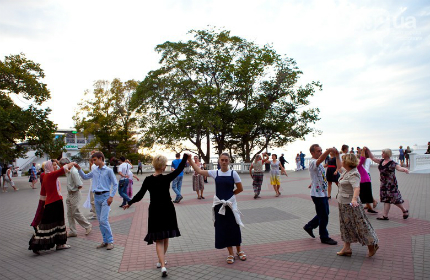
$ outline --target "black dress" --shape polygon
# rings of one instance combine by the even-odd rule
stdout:
[[[174,206],[169,192],[170,184],[183,170],[185,166],[186,160],[185,155],[178,167],[172,172],[166,175],[161,174],[157,176],[152,175],[145,178],[139,191],[127,204],[130,205],[141,200],[148,190],[150,194],[150,204],[148,210],[148,229],[147,234],[144,240],[150,245],[157,240],[162,240],[167,238],[180,237],[180,232],[177,223],[175,207]]]
[[[336,164],[336,158],[330,158],[327,163],[328,165],[327,169],[326,176],[328,182],[338,182],[340,176],[338,171],[337,175],[334,175],[334,173],[336,170],[337,169]]]
[[[222,249],[228,247],[236,246],[240,246],[242,242],[241,237],[241,233],[240,228],[236,221],[234,214],[230,207],[226,207],[225,216],[218,213],[219,209],[223,206],[221,204],[214,206],[215,216],[215,249]],[[233,196],[234,184],[233,171],[231,171],[231,176],[218,176],[218,170],[215,180],[216,196],[221,200],[228,200]]]

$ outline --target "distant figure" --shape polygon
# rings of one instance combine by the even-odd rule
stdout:
[[[300,151],[300,163],[303,170],[305,169],[305,164],[304,166],[305,160],[305,154],[302,153],[302,151]]]
[[[143,174],[142,169],[142,163],[139,159],[138,162],[138,166],[137,174],[138,176],[140,170],[141,174]]]
[[[282,167],[285,168],[285,163],[287,163],[289,162],[285,160],[284,155],[285,154],[281,154],[281,156],[279,160],[281,164]]]
[[[178,175],[172,182],[172,190],[175,192],[176,196],[175,200],[172,202],[176,203],[179,203],[183,198],[183,196],[181,194],[181,189],[183,177],[184,172],[182,170]],[[176,153],[175,158],[176,156],[176,159],[172,161],[171,167],[171,171],[172,171],[176,170],[179,166],[181,162],[180,155],[180,153]]]
[[[428,142],[428,146],[427,150],[425,154],[430,154],[430,142]]]
[[[350,154],[355,154],[354,149],[355,148],[351,147]]]
[[[19,189],[15,187],[15,184],[12,179],[13,175],[13,166],[11,165],[9,165],[4,178],[4,182],[6,183],[6,188],[4,185],[3,188],[3,192],[7,192],[7,188],[10,186],[13,187],[14,191],[20,190]]]
[[[300,162],[301,164],[300,156],[301,155],[297,154],[295,159],[296,161],[296,171],[299,171],[301,169]]]
[[[30,188],[31,187],[32,189],[36,189],[35,185],[37,181],[37,173],[36,166],[35,168],[36,163],[33,163],[30,170],[30,177],[29,182],[31,182]]]
[[[400,166],[403,167],[404,165],[405,156],[403,155],[405,154],[403,149],[401,145],[399,148],[399,156]]]
[[[283,173],[287,176],[288,176],[285,170],[281,165],[280,167],[280,163],[277,159],[277,155],[276,154],[272,154],[272,161],[270,161],[270,168],[271,166],[270,173],[270,181],[275,191],[276,195],[276,197],[279,197],[281,194],[279,190],[280,188],[280,174],[281,174]],[[280,173],[280,170],[283,171]]]
[[[406,167],[409,167],[409,155],[412,151],[408,145],[407,148],[405,151],[405,157],[406,163]]]
[[[264,158],[262,159],[261,155],[257,154],[254,161],[251,165],[249,171],[251,176],[253,180],[254,198],[255,199],[260,198],[261,187],[263,180],[264,176],[263,171],[263,164],[268,161],[269,158],[266,153],[263,153]],[[253,168],[254,169],[254,173],[252,173]]]

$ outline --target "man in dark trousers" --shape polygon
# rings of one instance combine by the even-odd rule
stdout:
[[[285,154],[282,154],[279,160],[281,164],[282,167],[285,168],[285,163],[287,163],[289,162],[285,160],[284,155]]]

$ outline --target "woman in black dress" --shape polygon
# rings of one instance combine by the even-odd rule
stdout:
[[[150,245],[155,241],[156,243],[156,250],[159,260],[156,267],[161,267],[162,277],[167,277],[167,270],[165,267],[165,255],[168,248],[169,238],[178,237],[180,236],[180,232],[178,228],[175,209],[169,192],[170,184],[184,169],[188,155],[184,154],[183,158],[177,169],[170,173],[165,175],[161,174],[165,171],[167,160],[167,158],[161,155],[155,156],[152,163],[155,169],[155,173],[153,175],[146,177],[139,192],[125,205],[122,207],[125,209],[129,208],[133,203],[138,202],[142,199],[148,190],[150,194],[150,203],[148,211],[148,229],[147,234],[144,240]]]
[[[328,198],[331,199],[332,183],[334,182],[338,187],[338,180],[340,175],[339,174],[337,170],[336,163],[336,158],[334,153],[332,152],[330,152],[330,158],[325,166],[326,168],[327,166],[326,176],[328,184]]]
[[[235,194],[236,195],[243,191],[242,183],[239,176],[236,171],[229,170],[229,155],[226,153],[222,153],[219,160],[221,169],[217,170],[201,170],[189,157],[189,161],[196,173],[200,174],[204,176],[209,176],[215,179],[215,194],[213,204],[213,212],[215,231],[215,248],[220,249],[227,248],[229,253],[227,260],[227,264],[233,264],[235,258],[233,252],[233,246],[236,246],[237,251],[237,255],[240,260],[245,261],[246,257],[245,253],[241,250],[241,232],[239,226],[243,226],[240,217],[240,212],[237,206]],[[236,184],[236,189],[233,188]]]

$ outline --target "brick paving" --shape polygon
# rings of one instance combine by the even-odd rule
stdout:
[[[180,204],[175,204],[182,237],[171,239],[167,255],[169,278],[174,279],[383,279],[430,279],[430,205],[430,174],[410,174],[398,173],[399,187],[410,211],[410,219],[402,220],[402,212],[396,207],[391,208],[389,221],[376,221],[377,214],[368,216],[380,239],[380,249],[374,257],[366,258],[367,248],[357,244],[352,245],[353,257],[340,257],[335,254],[341,247],[337,202],[333,199],[330,203],[330,219],[328,229],[332,238],[339,241],[339,246],[329,246],[309,237],[302,229],[303,225],[315,215],[308,188],[310,180],[308,171],[289,172],[289,177],[281,176],[281,197],[277,198],[270,185],[268,175],[265,176],[261,198],[253,200],[252,182],[248,173],[240,174],[244,185],[244,192],[238,195],[239,207],[244,215],[243,221],[246,227],[242,229],[243,249],[249,257],[245,262],[238,260],[231,266],[226,263],[226,250],[214,250],[214,231],[212,219],[211,205],[214,192],[214,183],[212,179],[205,185],[204,200],[198,200],[192,189],[191,176],[186,175],[182,186],[184,198]],[[120,208],[121,198],[117,195],[112,205],[110,219],[115,241],[115,249],[111,251],[94,249],[102,241],[97,221],[91,220],[94,230],[87,237],[78,224],[78,237],[68,239],[71,249],[60,251],[52,250],[37,256],[27,249],[33,230],[30,225],[37,207],[39,190],[31,190],[27,178],[15,178],[16,185],[21,189],[16,192],[0,193],[0,279],[160,279],[160,272],[155,266],[157,259],[154,245],[147,246],[143,239],[147,231],[148,197],[125,211]],[[374,166],[371,170],[374,196],[379,198],[379,174]],[[84,201],[90,182],[85,181],[83,196]],[[135,193],[139,188],[140,182],[134,184]],[[89,216],[89,210],[81,208],[85,215]],[[60,181],[65,187],[65,177]],[[382,206],[378,206],[376,211],[382,211]]]

